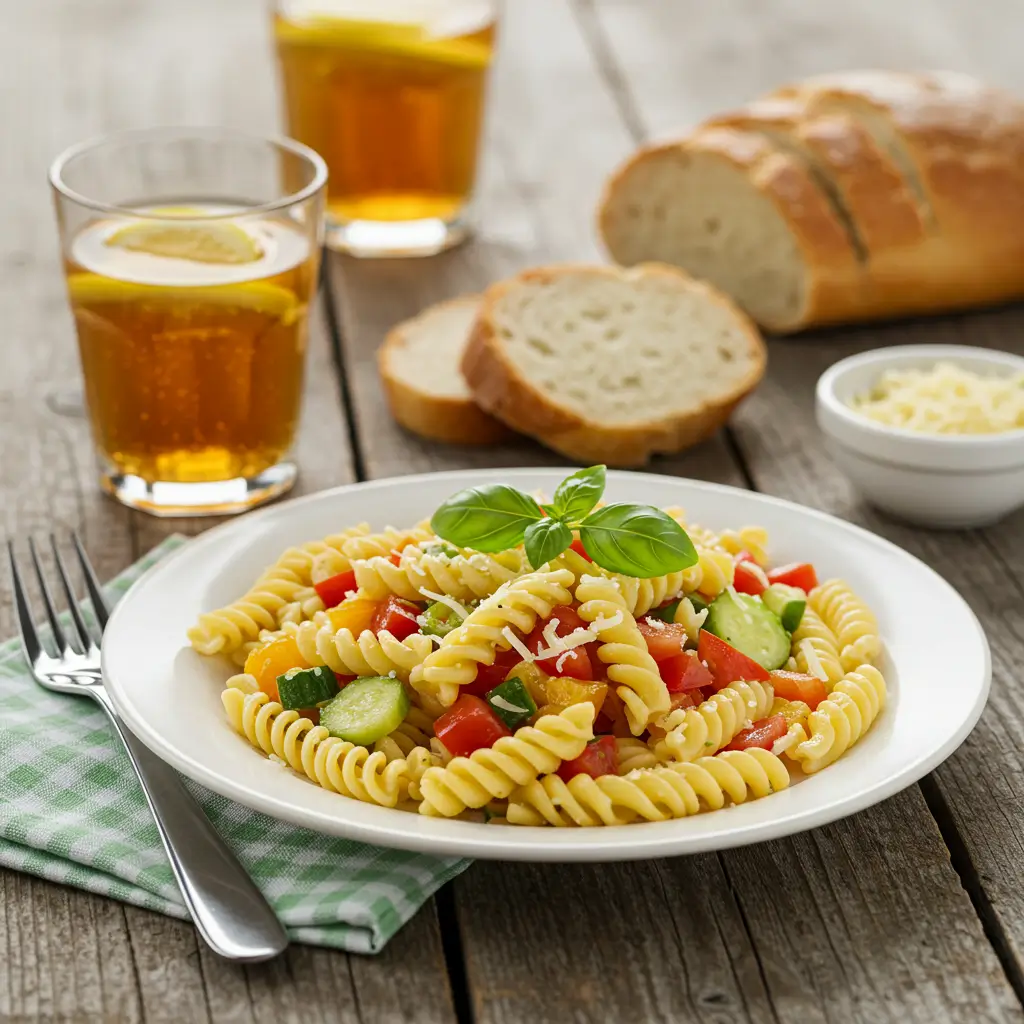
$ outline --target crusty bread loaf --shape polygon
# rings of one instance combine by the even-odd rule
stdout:
[[[712,119],[683,141],[644,148],[611,178],[599,213],[602,233],[610,255],[625,266],[653,259],[678,265],[726,290],[762,325],[780,333],[822,324],[943,311],[1024,296],[1024,104],[963,74],[944,72],[912,74],[864,70],[814,78],[784,88],[744,108]]]
[[[379,352],[379,368],[386,396],[394,418],[407,429],[427,438],[451,443],[486,444],[501,440],[509,433],[504,426],[480,409],[473,400],[459,369],[459,365],[481,302],[479,296],[469,296],[437,304],[391,330]]]
[[[766,350],[755,326],[726,296],[675,268],[650,264],[628,270],[610,267],[560,266],[532,269],[488,289],[462,362],[463,372],[477,403],[507,424],[583,464],[641,465],[653,452],[675,452],[709,437],[724,424],[739,401],[757,385],[765,370]]]

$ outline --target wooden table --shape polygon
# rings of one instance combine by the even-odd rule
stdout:
[[[973,736],[938,772],[871,811],[794,838],[725,853],[626,865],[560,866],[479,863],[444,891],[375,959],[298,946],[277,962],[243,969],[224,965],[200,945],[192,926],[25,876],[0,871],[0,1020],[357,1022],[682,1022],[761,1024],[1024,1021],[1024,689],[1024,515],[985,531],[937,535],[894,524],[862,505],[824,454],[812,417],[812,383],[825,366],[858,349],[901,342],[956,341],[1024,351],[1020,308],[961,316],[772,341],[769,376],[721,437],[681,457],[658,461],[656,471],[732,483],[803,502],[865,525],[925,559],[965,595],[988,629],[995,672],[992,700]],[[597,258],[592,210],[603,176],[638,143],[800,75],[846,67],[954,67],[1024,91],[1018,0],[704,0],[509,0],[488,130],[479,238],[463,248],[430,261],[359,263],[332,256],[313,347],[301,444],[302,491],[418,470],[558,463],[558,459],[530,442],[479,451],[428,445],[401,432],[385,413],[373,356],[386,328],[424,305],[541,261]],[[71,141],[109,129],[167,123],[223,124],[263,132],[276,128],[275,84],[265,11],[252,0],[0,0],[0,225],[0,533],[20,538],[55,528],[79,528],[105,574],[115,573],[173,529],[197,533],[212,521],[167,523],[129,512],[98,494],[85,420],[55,413],[50,394],[73,385],[78,369],[44,176],[47,160]],[[0,634],[13,632],[9,593],[0,589]]]

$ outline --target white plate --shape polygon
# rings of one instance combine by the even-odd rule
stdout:
[[[439,819],[368,805],[324,790],[257,753],[225,721],[219,694],[231,669],[227,660],[202,658],[189,648],[184,634],[199,613],[235,600],[286,547],[368,520],[374,527],[412,525],[458,489],[498,479],[551,494],[564,469],[474,471],[415,476],[344,487],[272,507],[207,532],[146,573],[116,609],[103,640],[103,665],[111,695],[130,728],[159,755],[198,783],[266,814],[316,830],[383,845],[434,853],[514,860],[565,861],[623,860],[700,852],[772,839],[826,823],[877,803],[917,780],[949,756],[969,734],[985,705],[991,676],[989,646],[976,617],[955,590],[922,562],[879,537],[833,517],[780,500],[733,488],[646,474],[609,472],[607,498],[687,508],[690,520],[719,530],[757,524],[768,528],[773,562],[812,561],[822,577],[843,576],[877,613],[885,646],[884,670],[891,700],[867,737],[836,764],[768,798],[679,821],[586,829],[506,827]]]

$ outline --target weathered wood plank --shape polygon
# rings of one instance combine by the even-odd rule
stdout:
[[[722,858],[762,963],[769,997],[779,1020],[938,1020],[1019,1019],[1020,1008],[947,857],[945,845],[919,791],[910,790],[882,807],[797,839],[726,854]],[[893,18],[910,18],[920,31],[899,34],[871,17],[875,3],[853,6],[759,5],[738,1],[718,6],[695,40],[680,5],[650,2],[626,6],[613,0],[578,0],[577,11],[630,123],[644,135],[659,134],[751,97],[783,80],[835,67],[964,65],[971,52],[989,52],[978,31],[960,36],[955,5],[924,0],[902,6]],[[740,411],[734,431],[756,486],[861,521],[921,554],[971,597],[984,590],[987,606],[1019,603],[1019,594],[979,536],[936,539],[886,523],[858,506],[824,454],[813,420],[813,384],[819,372],[850,350],[911,340],[939,340],[935,323],[830,333],[788,342],[772,341],[768,381]],[[975,757],[970,771],[956,770],[963,753],[938,774],[942,784],[950,774],[971,793],[956,823],[967,829],[966,814],[986,807],[997,813],[990,794],[994,779],[979,780]],[[993,630],[996,648],[1011,645],[1010,663],[1019,665],[1024,653],[1004,610]],[[991,330],[973,330],[974,317],[946,322],[980,342]],[[1018,852],[1016,833],[1003,826],[1009,851]],[[1001,906],[1020,921],[1020,906],[1003,900]],[[1007,877],[1002,857],[991,865],[997,878]],[[991,755],[1001,749],[994,739],[980,746]],[[985,584],[970,579],[971,569],[984,574]],[[993,832],[972,831],[979,844]],[[996,328],[995,335],[1006,345],[1011,336]],[[828,46],[815,45],[828,27]],[[1005,759],[993,774],[1004,775]]]
[[[100,131],[158,123],[224,123],[262,133],[275,130],[267,10],[242,0],[209,5],[196,0],[174,5],[99,3],[85,7],[63,0],[27,4],[0,0],[0,118],[12,142],[0,160],[0,191],[4,205],[4,232],[0,242],[0,425],[0,534],[16,538],[74,527],[81,531],[102,576],[110,576],[173,529],[196,533],[214,520],[162,522],[125,510],[99,494],[86,421],[53,414],[45,398],[53,388],[68,390],[77,382],[78,364],[57,255],[56,230],[44,183],[46,163],[62,146]],[[187,1021],[451,1021],[454,1017],[440,953],[440,933],[432,907],[427,907],[382,956],[359,960],[334,952],[294,946],[277,965],[246,969],[226,965],[200,946],[191,925],[10,872],[0,874],[0,1021]],[[298,451],[301,489],[311,490],[350,480],[353,475],[330,340],[321,317],[313,331],[304,420]],[[14,632],[7,583],[0,586],[0,637]]]

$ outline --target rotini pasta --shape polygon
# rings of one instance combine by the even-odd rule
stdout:
[[[440,593],[460,601],[467,601],[489,596],[502,585],[520,576],[527,567],[525,557],[520,551],[512,551],[493,556],[472,552],[459,552],[449,556],[435,544],[426,543],[407,547],[402,551],[397,566],[389,557],[377,556],[354,564],[355,576],[360,592],[371,598],[380,599],[392,594],[413,601],[422,601],[425,593]]]
[[[881,651],[877,620],[865,603],[858,598],[843,580],[831,580],[811,591],[808,597],[809,604],[831,630],[838,641],[840,658],[844,669],[849,671],[861,665],[874,663]]]
[[[496,799],[506,799],[515,788],[556,770],[563,761],[576,759],[593,736],[592,726],[595,710],[591,703],[572,705],[557,715],[546,715],[538,719],[536,725],[521,728],[512,736],[499,738],[491,747],[477,750],[469,757],[456,757],[444,767],[426,770],[421,781],[423,797],[419,810],[423,814],[453,817],[467,808],[479,808]]]
[[[839,643],[835,635],[812,607],[808,605],[798,627],[792,634],[792,645],[793,653],[789,665],[790,669],[821,678],[830,690],[845,674],[840,658]]]
[[[718,810],[727,800],[740,804],[749,798],[759,798],[788,787],[790,780],[789,773],[780,759],[768,751],[754,748],[746,751],[728,751],[690,763],[637,770],[624,777],[606,775],[595,779],[587,775],[578,775],[566,782],[556,775],[549,775],[515,791],[510,797],[506,816],[509,823],[524,825],[586,826],[626,824],[637,819],[659,821],[690,816],[705,810]]]
[[[528,634],[539,619],[547,618],[554,607],[569,603],[573,597],[568,589],[575,582],[572,573],[563,570],[531,572],[501,587],[487,599],[457,628],[444,637],[439,648],[411,673],[410,681],[414,687],[432,693],[445,706],[452,704],[458,696],[460,687],[474,681],[480,664],[493,664],[497,651],[512,646],[505,630],[515,629]]]
[[[609,680],[617,684],[616,693],[623,703],[629,726],[634,735],[640,735],[653,718],[669,709],[669,695],[656,663],[648,652],[646,643],[629,611],[625,597],[615,581],[606,577],[583,575],[576,589],[580,617],[590,624],[601,645],[597,651],[598,658],[604,663]]]
[[[791,747],[787,754],[799,763],[805,773],[814,773],[832,764],[857,742],[870,727],[885,704],[887,694],[884,678],[874,666],[864,664],[836,685],[828,699],[822,702],[807,718],[808,736],[800,736],[800,742]]]
[[[299,716],[296,711],[287,711],[261,691],[246,693],[236,688],[228,688],[223,692],[222,699],[230,724],[254,746],[328,790],[366,802],[394,808],[403,799],[420,799],[419,779],[436,762],[431,756],[417,755],[414,760],[397,759],[389,762],[382,752],[374,752],[331,736],[327,729]]]
[[[769,683],[736,681],[719,691],[698,706],[674,711],[660,723],[665,732],[664,738],[656,742],[655,751],[661,761],[691,761],[702,756],[713,754],[728,744],[749,724],[767,716],[772,708],[773,690]]]
[[[200,617],[188,636],[197,652],[244,667],[229,677],[221,700],[232,728],[271,760],[335,794],[420,815],[509,825],[608,826],[678,819],[767,796],[790,785],[790,768],[810,775],[831,765],[863,737],[886,705],[886,683],[876,666],[882,645],[875,615],[842,579],[816,585],[814,567],[801,563],[770,571],[767,532],[756,525],[717,533],[688,523],[682,508],[664,510],[689,534],[698,559],[630,558],[628,536],[618,554],[602,558],[591,534],[570,522],[573,545],[534,571],[525,552],[541,560],[530,534],[503,550],[484,553],[435,535],[429,523],[372,533],[366,524],[288,550],[238,601]],[[477,491],[464,492],[454,516],[475,515]],[[514,500],[491,524],[514,542],[502,520],[518,516]],[[620,571],[630,565],[664,572],[634,577]],[[441,512],[433,520],[443,535],[450,531]],[[661,530],[679,533],[663,515]]]
[[[357,637],[347,628],[335,630],[330,622],[314,620],[297,625],[286,624],[283,633],[294,637],[303,659],[309,666],[326,665],[336,674],[344,676],[379,676],[393,674],[406,681],[413,670],[424,662],[433,649],[430,639],[422,634],[416,633],[401,641],[385,630],[375,634],[370,630],[365,630]]]

